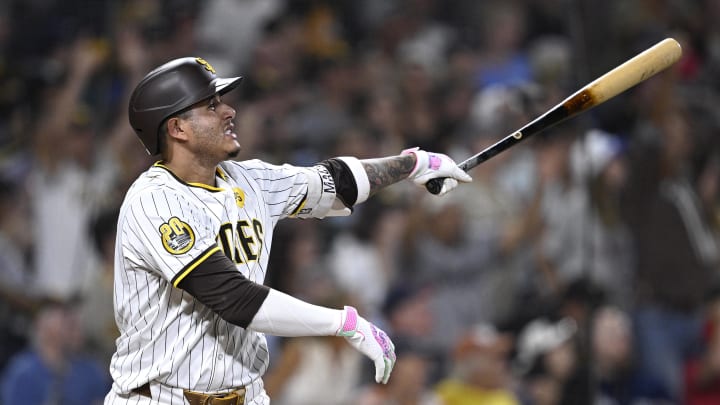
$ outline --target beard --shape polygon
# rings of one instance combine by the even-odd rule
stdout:
[[[195,123],[191,123],[193,130],[198,136],[199,144],[201,144],[204,151],[204,154],[208,161],[219,159],[218,161],[233,159],[237,157],[242,148],[237,140],[235,140],[235,144],[231,151],[225,152],[215,151],[217,152],[212,152],[213,149],[217,149],[223,147],[218,144],[225,142],[224,134],[220,132],[220,140],[217,139],[218,135],[216,130],[214,129],[203,128]],[[225,153],[223,155],[217,153]]]
[[[227,159],[233,159],[237,157],[238,156],[241,149],[242,148],[238,147],[233,150],[227,153]]]

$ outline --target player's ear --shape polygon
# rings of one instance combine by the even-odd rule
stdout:
[[[165,124],[168,136],[175,139],[184,141],[188,140],[189,135],[187,131],[189,127],[188,126],[187,122],[180,117],[175,116],[168,119]]]

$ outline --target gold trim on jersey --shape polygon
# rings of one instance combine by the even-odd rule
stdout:
[[[224,189],[219,187],[211,186],[206,184],[193,182],[187,182],[178,177],[173,171],[166,166],[160,161],[156,161],[152,166],[162,168],[169,172],[178,182],[188,186],[201,188],[206,190],[215,192],[224,191]],[[225,173],[220,170],[220,168],[216,168],[216,174],[224,180],[228,181]]]
[[[216,171],[217,175],[223,179],[224,181],[228,181],[228,177],[226,173],[218,166],[216,169]]]
[[[190,186],[191,186],[205,189],[211,191],[224,191],[224,189],[222,188],[217,187],[208,185],[201,183],[196,183],[192,182],[194,183],[185,183]]]
[[[294,217],[298,215],[298,214],[302,209],[306,203],[307,201],[307,194],[306,194],[301,202],[295,210],[288,216],[293,217]]]
[[[180,272],[172,282],[173,286],[177,288],[180,282],[192,271],[209,257],[216,252],[220,251],[220,247],[216,245],[208,250],[201,256],[197,258],[187,265],[185,269]]]

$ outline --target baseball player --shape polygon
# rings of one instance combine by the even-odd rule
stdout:
[[[114,290],[115,318],[121,333],[110,366],[113,384],[104,404],[270,404],[261,379],[268,366],[268,349],[265,334],[290,337],[330,335],[341,336],[375,363],[375,381],[386,384],[395,362],[394,346],[386,334],[348,306],[340,310],[316,306],[264,286],[274,226],[282,218],[320,218],[351,213],[351,208],[384,187],[407,177],[420,186],[434,177],[446,177],[442,193],[472,179],[447,156],[413,148],[392,157],[362,160],[351,157],[330,158],[311,167],[277,166],[258,160],[232,161],[241,148],[234,127],[235,110],[223,102],[222,96],[239,85],[241,77],[220,78],[207,60],[189,57],[173,60],[148,73],[135,88],[129,103],[129,121],[149,153],[161,158],[130,186],[121,208],[117,231]]]

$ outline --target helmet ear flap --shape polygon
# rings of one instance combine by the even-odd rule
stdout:
[[[161,152],[161,137],[168,133],[164,130],[160,127],[167,119],[198,102],[211,97],[215,94],[228,92],[237,87],[241,81],[242,77],[220,78],[215,75],[215,70],[208,62],[201,58],[186,57],[173,60],[155,69],[146,75],[135,88],[131,96],[128,108],[128,113],[130,124],[150,155],[155,155]]]

